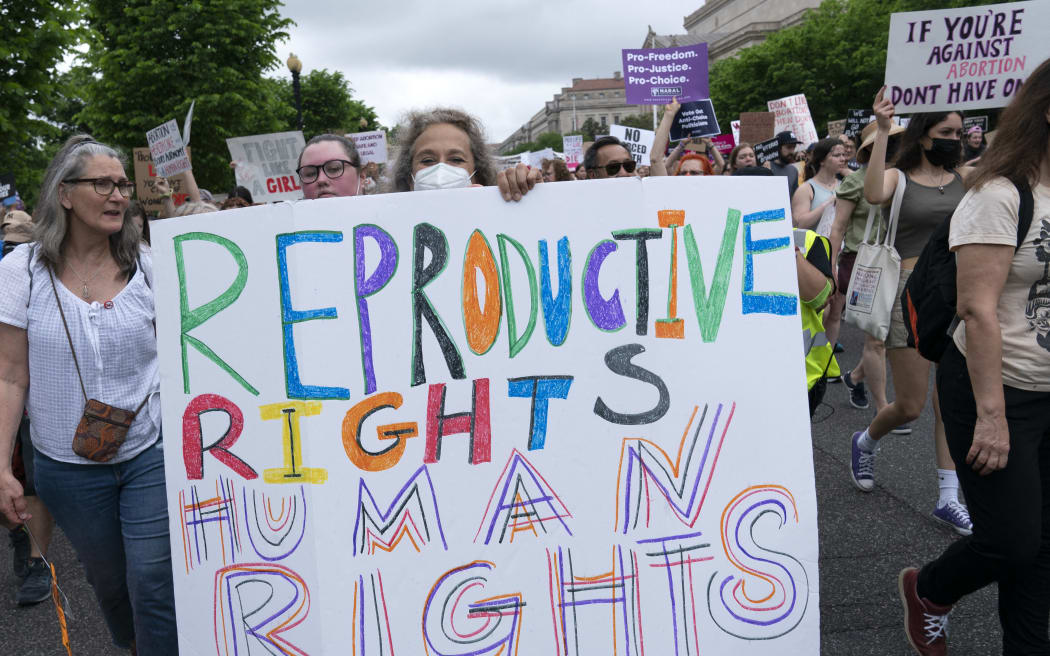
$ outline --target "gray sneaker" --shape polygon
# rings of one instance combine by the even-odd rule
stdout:
[[[28,574],[18,590],[16,600],[19,606],[27,606],[42,602],[51,597],[51,581],[50,570],[41,558],[31,558],[28,562]]]
[[[30,553],[30,546],[28,534],[22,527],[10,531],[10,540],[13,551],[13,571],[16,578],[20,583],[25,579],[28,574],[28,564]]]

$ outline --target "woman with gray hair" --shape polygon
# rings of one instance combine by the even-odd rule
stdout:
[[[483,128],[477,119],[463,111],[451,108],[438,108],[426,111],[419,111],[408,114],[399,139],[401,148],[393,172],[393,191],[416,191],[476,186],[498,186],[505,201],[518,200],[542,179],[541,172],[523,164],[511,169],[498,171],[486,145]]]
[[[36,212],[35,243],[20,246],[0,261],[0,453],[8,453],[25,406],[30,418],[37,491],[72,544],[94,590],[115,645],[148,655],[178,653],[173,591],[160,419],[159,377],[154,318],[151,250],[140,241],[140,232],[124,215],[135,185],[125,176],[124,159],[117,151],[83,134],[70,138],[53,159],[45,175]],[[13,476],[8,459],[0,459],[0,512],[9,523],[21,524],[29,519],[21,486]]]

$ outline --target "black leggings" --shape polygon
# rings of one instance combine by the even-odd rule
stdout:
[[[953,604],[963,596],[994,582],[999,582],[999,612],[1003,633],[1003,654],[1010,656],[1017,654],[1050,656],[1050,444],[1050,393],[1028,391],[1004,386],[1007,423],[1011,437],[1007,467],[986,476],[980,476],[964,461],[971,446],[977,413],[965,357],[951,344],[937,369],[937,383],[948,444],[973,522],[973,535],[957,540],[936,560],[922,567],[918,582],[919,594],[938,604]]]

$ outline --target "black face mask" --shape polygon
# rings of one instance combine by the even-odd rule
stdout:
[[[936,166],[949,167],[953,167],[958,164],[961,158],[960,139],[931,138],[932,146],[930,149],[924,149],[925,156],[930,163]]]

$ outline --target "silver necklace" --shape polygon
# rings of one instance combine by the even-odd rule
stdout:
[[[90,297],[89,287],[89,283],[93,281],[101,271],[105,264],[104,260],[91,276],[86,279],[77,272],[68,258],[67,259],[66,264],[78,279],[82,286],[81,297],[86,300]]]

